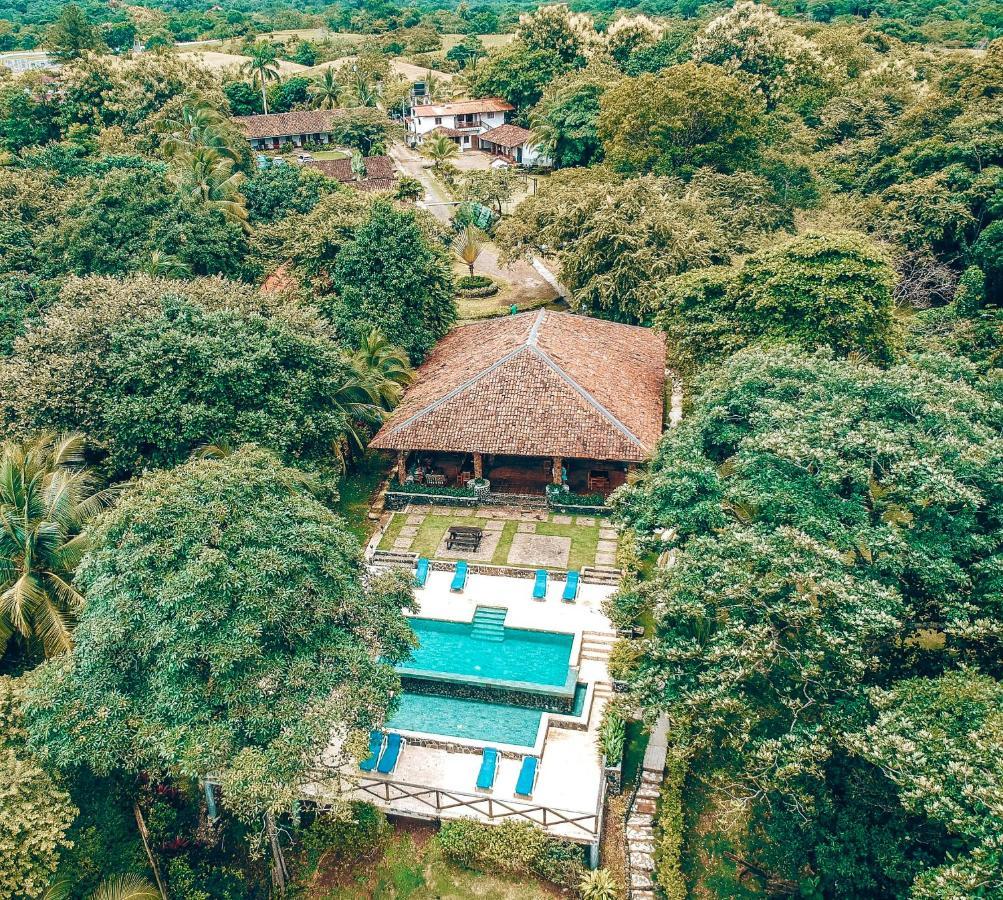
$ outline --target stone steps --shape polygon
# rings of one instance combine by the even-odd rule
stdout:
[[[372,566],[391,568],[398,567],[413,568],[417,565],[418,554],[403,551],[383,550],[375,550],[371,562]]]
[[[622,578],[622,573],[620,569],[612,567],[600,566],[584,566],[581,571],[581,579],[583,583],[617,586]]]

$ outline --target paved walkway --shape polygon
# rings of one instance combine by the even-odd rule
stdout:
[[[513,290],[515,303],[529,303],[556,299],[559,293],[530,263],[520,260],[504,266],[500,261],[498,248],[490,242],[484,248],[477,261],[476,268],[478,272],[508,282]],[[424,201],[429,211],[444,224],[449,224],[455,209],[451,199],[425,168],[426,160],[416,152],[401,144],[395,144],[390,149],[389,154],[402,172],[418,179],[425,189]]]
[[[473,561],[490,562],[506,521],[519,521],[517,532],[507,559],[508,564],[515,566],[565,568],[571,538],[558,538],[536,535],[536,521],[547,521],[564,525],[577,524],[593,528],[597,523],[596,517],[563,515],[503,508],[484,508],[471,515],[457,517],[457,524],[475,524],[485,532],[478,552],[464,551],[446,551],[445,546],[445,533],[435,554],[436,558],[461,558]],[[389,549],[399,552],[410,552],[421,527],[429,515],[442,516],[456,515],[454,508],[434,506],[422,509],[411,506],[405,511],[394,514],[405,516],[405,523]],[[594,563],[598,566],[614,566],[616,561],[617,535],[615,527],[607,520],[599,520],[599,534]],[[548,553],[557,552],[551,545],[554,541],[566,542],[563,562],[546,558]]]

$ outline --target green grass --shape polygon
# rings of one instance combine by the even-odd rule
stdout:
[[[571,524],[560,524],[553,522],[552,518],[548,521],[536,523],[536,533],[540,535],[570,538],[571,543],[569,555],[568,568],[577,569],[594,564],[600,528],[597,519],[595,525],[581,525],[576,517]],[[470,524],[474,509],[458,508],[448,515],[428,514],[421,525],[411,547],[411,551],[425,557],[433,558],[449,526],[457,524]],[[506,565],[519,522],[514,520],[506,520],[497,546],[491,560],[494,565]],[[380,542],[380,549],[391,549],[405,522],[406,515],[398,512],[389,524]],[[477,519],[478,524],[487,520]]]
[[[634,784],[638,778],[649,739],[649,734],[642,722],[626,721],[626,736],[622,772],[624,783]]]
[[[320,150],[316,151],[306,151],[316,160],[332,160],[345,159],[349,158],[349,154],[340,150]]]
[[[382,852],[373,858],[356,861],[349,868],[350,876],[336,878],[333,886],[327,868],[344,870],[346,861],[326,858],[321,863],[321,869],[298,884],[303,887],[302,896],[316,900],[358,900],[361,896],[378,900],[537,900],[554,895],[546,886],[532,878],[513,880],[455,867],[443,859],[436,839],[415,841],[410,833],[398,830],[393,833]]]
[[[367,517],[370,507],[372,496],[387,473],[390,464],[378,453],[371,453],[354,461],[348,472],[338,484],[339,499],[334,510],[345,519],[351,532],[364,544],[374,528]]]

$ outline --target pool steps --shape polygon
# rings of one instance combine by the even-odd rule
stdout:
[[[508,610],[505,608],[477,606],[472,619],[471,637],[477,639],[493,642],[503,642],[505,632],[504,623]]]

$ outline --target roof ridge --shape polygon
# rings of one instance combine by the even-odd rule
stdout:
[[[536,336],[544,314],[542,309],[537,316],[536,320],[525,340],[520,342],[510,351],[485,368],[481,370],[431,403],[420,409],[401,422],[395,425],[387,432],[388,436],[394,434],[448,402],[512,359],[525,349],[532,346],[531,341],[535,342]]]
[[[642,449],[647,449],[644,444],[626,425],[594,397],[588,390],[572,377],[543,350],[537,346],[535,342],[528,348],[533,352],[550,368],[581,396],[586,402],[590,406],[633,443]]]

